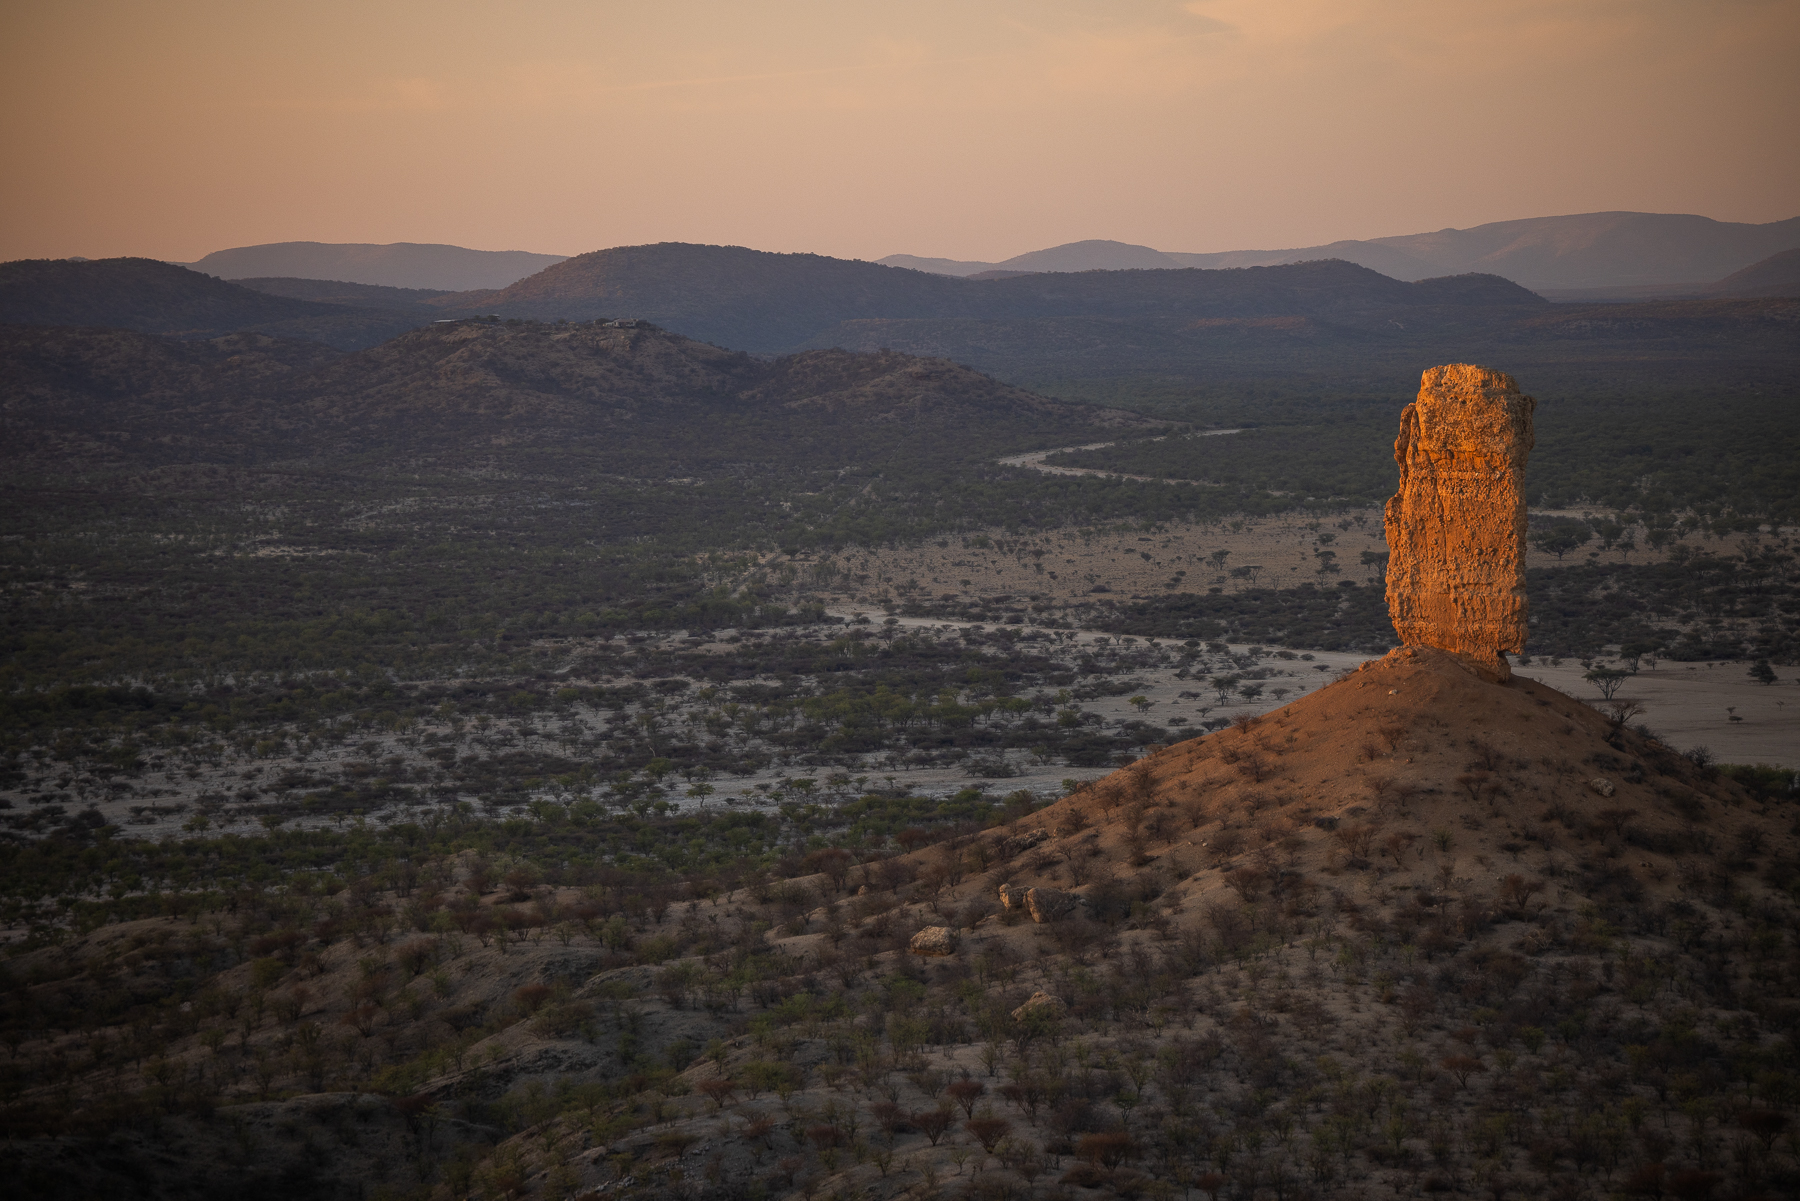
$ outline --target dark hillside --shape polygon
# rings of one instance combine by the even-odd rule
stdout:
[[[206,341],[182,341],[128,330],[40,327],[0,327],[0,407],[5,433],[2,457],[16,478],[108,467],[147,467],[179,462],[210,463],[235,462],[256,453],[245,440],[257,423],[246,416],[265,407],[260,399],[292,376],[337,357],[337,352],[317,343],[288,341],[259,334],[234,334]]]
[[[1783,251],[1746,267],[1708,286],[1705,290],[1710,295],[1726,297],[1800,297],[1800,248]]]
[[[546,319],[633,315],[721,345],[766,352],[790,349],[843,322],[868,318],[1010,320],[1056,318],[1241,317],[1339,314],[1379,324],[1393,311],[1415,311],[1425,307],[1532,309],[1545,305],[1538,296],[1496,277],[1474,276],[1406,284],[1346,262],[1332,261],[1217,271],[1183,269],[1031,274],[984,280],[962,279],[814,255],[777,255],[735,247],[663,244],[604,250],[569,260],[496,293],[439,297],[431,303],[447,311],[485,311]]]
[[[189,338],[209,338],[246,329],[288,338],[316,341],[341,349],[354,349],[374,344],[436,316],[432,310],[368,308],[252,289],[176,265],[148,259],[123,258],[82,262],[62,260],[24,260],[0,264],[0,323],[31,326],[102,327]]]
[[[564,456],[579,450],[632,477],[669,470],[680,476],[755,460],[818,468],[893,454],[897,424],[910,447],[956,458],[988,452],[990,440],[1086,436],[1100,427],[1149,424],[1125,413],[1046,400],[956,364],[891,353],[823,351],[767,362],[649,327],[464,321],[432,324],[350,356],[252,333],[188,344],[122,331],[13,328],[0,333],[0,378],[7,379],[8,458],[43,469],[47,446],[64,462],[161,464],[192,454],[198,461],[263,462],[345,454],[363,464],[428,453],[456,461],[536,447]]]
[[[371,307],[412,308],[437,297],[455,294],[442,289],[397,287],[343,281],[285,277],[252,277],[234,281],[238,285],[271,295],[336,304]]]
[[[0,264],[0,322],[22,325],[95,326],[194,336],[230,331],[265,322],[338,315],[336,306],[273,296],[167,263],[149,259],[121,258],[81,262],[61,260],[24,260]]]
[[[209,254],[191,266],[229,280],[278,277],[341,281],[388,287],[456,290],[503,287],[562,260],[564,256],[518,251],[485,251],[450,245],[409,243],[377,244],[290,242],[230,248]]]
[[[303,412],[321,439],[352,433],[366,447],[401,438],[409,452],[431,449],[458,458],[476,444],[537,445],[564,455],[581,445],[626,475],[709,472],[752,460],[824,467],[887,454],[898,422],[921,450],[963,457],[989,439],[1082,432],[1120,421],[1141,422],[1120,413],[1048,401],[955,364],[892,353],[815,352],[767,362],[648,326],[626,327],[470,322],[428,326],[294,380],[287,394],[292,412]]]
[[[808,344],[872,350],[876,346],[955,359],[1026,387],[1060,396],[1086,392],[1086,381],[1106,381],[1110,394],[1123,397],[1149,384],[1154,390],[1206,388],[1228,383],[1283,380],[1300,387],[1402,394],[1423,368],[1439,362],[1503,359],[1546,391],[1585,392],[1668,387],[1785,388],[1800,364],[1800,341],[1794,337],[1795,301],[1682,300],[1627,304],[1482,306],[1431,305],[1328,309],[1318,313],[1116,318],[928,319],[872,318],[845,322],[817,334]]]
[[[810,254],[774,254],[741,248],[668,243],[603,250],[575,257],[499,291],[468,301],[486,311],[512,316],[582,320],[610,315],[644,318],[697,338],[751,351],[778,351],[794,346],[819,329],[852,315],[922,316],[946,309],[960,312],[968,289],[958,279]],[[464,311],[460,297],[441,297],[435,304],[449,312]]]

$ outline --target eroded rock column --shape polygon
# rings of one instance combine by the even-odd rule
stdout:
[[[1451,364],[1424,371],[1417,400],[1404,410],[1395,449],[1400,485],[1384,509],[1389,558],[1386,595],[1391,619],[1404,645],[1437,647],[1467,656],[1504,677],[1511,675],[1503,653],[1523,651],[1528,630],[1525,580],[1526,518],[1522,479],[1533,440],[1534,399],[1521,394],[1514,379],[1501,372],[1467,364]]]

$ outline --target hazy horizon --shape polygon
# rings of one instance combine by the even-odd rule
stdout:
[[[514,246],[452,246],[458,249],[467,249],[498,253],[523,252],[571,257],[631,245],[643,245],[652,243],[621,243],[610,246],[596,246],[575,250]],[[1298,243],[1283,245],[1219,247],[1203,251],[1194,251],[1185,247],[1167,246],[1151,247],[1156,250],[1169,253],[1214,253],[1226,251],[1269,252],[1306,248]],[[389,243],[325,243],[315,239],[287,239],[287,243],[330,245],[359,245],[377,247],[400,245],[438,246],[453,245],[441,243],[424,243],[414,239],[398,239]],[[923,259],[938,259],[949,260],[949,256],[928,254],[903,250],[877,256],[860,255],[835,257],[853,257],[869,261],[900,255],[908,255]],[[1397,234],[1387,233],[1343,237],[1332,241],[1371,241],[1383,238],[1430,232],[1426,230],[1410,230]],[[1050,250],[1089,241],[1111,241],[1118,242],[1123,240],[1098,236],[1090,238],[1080,238],[1051,246],[1031,248],[1018,254],[1027,254],[1035,251]],[[1536,217],[1555,217],[1578,216],[1587,214],[1532,214],[1526,217],[1503,218],[1481,224],[1503,223],[1509,220],[1526,220]],[[195,266],[204,255],[192,260],[162,260],[185,266]],[[989,264],[1005,261],[1003,259],[980,259],[956,260]],[[1471,227],[1439,227],[1435,232],[1475,228]],[[662,238],[660,242],[692,242],[688,239]],[[709,243],[713,245],[745,246],[741,243]],[[219,247],[209,253],[242,247]],[[767,248],[748,245],[748,249],[767,250]],[[1706,214],[1674,214],[1686,216],[1709,216]],[[1791,218],[1779,217],[1770,221],[1783,221]],[[280,245],[284,243],[277,242],[256,245]],[[823,253],[803,250],[797,253]],[[1800,216],[1798,210],[1793,216]],[[797,251],[779,251],[788,253]]]
[[[895,253],[986,262],[1093,237],[1188,253],[1299,247],[1550,215],[1625,210],[1764,224],[1800,213],[1800,157],[1780,115],[1799,108],[1800,13],[1791,4],[1509,0],[1473,10],[1420,3],[1220,0],[910,6],[905,12],[794,2],[749,8],[702,1],[650,7],[554,0],[523,10],[407,2],[269,10],[202,1],[155,9],[101,1],[14,9],[3,18],[8,172],[0,187],[0,258],[139,255],[189,263],[222,248],[277,242],[428,243],[561,254],[660,241],[719,243],[874,260]]]

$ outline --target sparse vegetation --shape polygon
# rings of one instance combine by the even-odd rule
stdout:
[[[90,1138],[149,1128],[180,1163],[237,1162],[233,1179],[320,1193],[359,1172],[399,1196],[596,1188],[652,1199],[692,1185],[707,1195],[945,1189],[1132,1194],[1157,1177],[1198,1192],[1456,1189],[1601,1197],[1702,1174],[1744,1194],[1791,1189],[1800,1171],[1790,1145],[1795,863],[1788,772],[1738,775],[1697,765],[1535,684],[1499,688],[1445,675],[1449,693],[1423,688],[1431,663],[1397,656],[1271,715],[1158,754],[1043,809],[912,812],[898,831],[863,825],[858,810],[642,820],[652,839],[741,848],[740,858],[625,868],[591,854],[634,823],[480,820],[120,846],[103,831],[17,847],[5,873],[24,893],[72,899],[35,907],[39,933],[7,966],[7,1121],[20,1180],[101,1182],[109,1167],[51,1171],[47,1136]],[[993,903],[999,884],[1080,891],[1075,911],[1042,924]],[[1360,739],[1383,759],[1377,807],[1332,786]],[[963,944],[937,961],[906,954],[912,932],[955,915]],[[1450,778],[1475,771],[1491,778],[1472,802]],[[1609,799],[1587,786],[1597,772],[1616,783]]]

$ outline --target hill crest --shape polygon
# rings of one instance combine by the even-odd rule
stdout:
[[[461,291],[504,287],[563,260],[565,256],[519,251],[485,251],[444,244],[341,244],[301,241],[245,246],[216,251],[187,266],[225,279],[256,278],[305,278],[414,289]]]
[[[737,247],[664,243],[604,250],[578,256],[496,293],[440,297],[428,303],[447,312],[483,311],[522,317],[584,320],[608,314],[640,317],[704,340],[758,352],[779,352],[801,346],[843,322],[859,320],[1109,318],[1299,315],[1404,308],[1542,307],[1542,299],[1496,276],[1470,276],[1403,283],[1346,261],[1325,261],[1231,270],[1165,269],[1025,274],[1002,279],[970,280],[811,254],[776,254]]]

